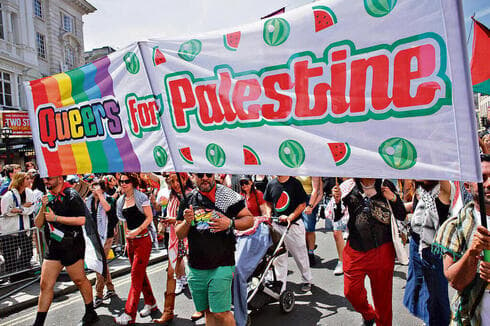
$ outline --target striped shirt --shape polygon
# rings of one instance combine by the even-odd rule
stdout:
[[[180,201],[178,197],[172,194],[170,197],[168,204],[166,213],[167,217],[173,218],[177,218],[178,211],[179,207]]]
[[[458,215],[448,220],[441,226],[436,235],[435,240],[432,246],[433,252],[443,254],[450,254],[455,261],[459,260],[469,248],[475,234],[480,221],[479,218],[475,218],[474,213],[474,202],[470,202],[464,207],[460,211]],[[481,299],[487,285],[487,283],[481,279],[477,273],[473,281],[461,292],[457,292],[452,301],[452,320],[451,325],[462,325],[481,326]]]
[[[186,253],[188,249],[188,245],[187,238],[182,239],[184,240],[179,240],[176,234],[175,228],[175,224],[170,224],[168,230],[169,234],[168,255],[168,259],[173,269],[175,270],[178,257],[179,257],[179,242],[181,242],[185,248]],[[170,218],[177,218],[180,203],[180,199],[172,193],[170,196],[166,212],[166,216]]]

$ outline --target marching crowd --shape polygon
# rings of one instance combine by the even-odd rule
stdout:
[[[336,178],[248,175],[226,175],[207,173],[128,173],[75,175],[40,178],[34,163],[27,162],[24,173],[19,165],[8,165],[3,168],[3,181],[0,187],[1,203],[0,234],[0,249],[7,273],[14,263],[29,264],[33,249],[33,240],[25,234],[10,234],[35,226],[42,230],[44,254],[37,315],[33,325],[43,325],[53,297],[53,287],[63,267],[81,292],[85,304],[84,325],[98,321],[97,307],[116,294],[108,269],[97,276],[94,292],[86,276],[84,266],[85,242],[82,227],[90,219],[94,223],[106,256],[111,250],[115,237],[124,237],[126,244],[126,252],[131,264],[131,285],[126,301],[124,313],[114,319],[118,325],[134,324],[141,293],[144,298],[144,308],[138,313],[144,318],[159,308],[146,272],[153,241],[163,235],[168,252],[168,264],[162,316],[152,322],[169,324],[174,318],[175,297],[188,285],[195,308],[192,320],[205,318],[206,325],[247,325],[247,281],[272,243],[271,232],[286,233],[284,242],[287,251],[273,262],[282,293],[287,289],[288,251],[298,266],[302,278],[301,291],[311,292],[314,282],[310,268],[316,264],[315,247],[315,232],[320,216],[331,224],[339,261],[333,274],[343,277],[345,297],[362,317],[362,325],[392,326],[392,284],[395,261],[409,265],[403,304],[427,325],[490,325],[490,263],[483,260],[484,250],[490,250],[490,232],[481,225],[480,202],[476,183],[420,180],[395,180],[364,178]],[[490,211],[490,156],[482,154],[482,162],[485,211]],[[365,284],[366,275],[370,281],[373,305],[369,304]],[[448,285],[458,293],[451,304],[448,297]],[[409,248],[409,257],[403,247],[406,243]]]

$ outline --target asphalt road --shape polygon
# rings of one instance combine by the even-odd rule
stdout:
[[[316,254],[319,261],[313,269],[314,285],[311,293],[303,294],[299,290],[301,279],[293,258],[289,258],[289,286],[296,294],[296,304],[294,310],[288,314],[281,313],[278,304],[270,304],[260,311],[252,315],[252,325],[282,326],[305,325],[341,325],[352,326],[361,324],[361,316],[353,310],[350,304],[343,296],[343,276],[333,276],[333,270],[336,265],[336,251],[332,233],[320,229],[317,233],[317,247]],[[58,298],[53,303],[48,314],[46,325],[77,325],[84,313],[84,307],[79,291],[66,296]],[[410,315],[402,303],[407,267],[396,265],[393,288],[393,325],[400,326],[406,326],[423,325],[422,321]],[[113,280],[119,297],[113,297],[111,301],[97,309],[101,319],[96,326],[109,325],[115,325],[112,319],[123,311],[130,284],[130,277],[126,275]],[[189,320],[194,309],[188,290],[177,296],[175,311],[177,315],[172,324],[176,326],[193,325],[204,325],[204,320],[199,321],[195,324]],[[163,262],[149,267],[147,271],[160,309],[163,309],[163,294],[165,290],[165,271],[167,263]],[[32,325],[37,308],[33,307],[0,319],[0,325]],[[138,316],[136,324],[143,325],[151,323],[151,317],[142,318]],[[153,313],[153,317],[160,317],[161,311]],[[140,310],[145,305],[141,297]],[[368,278],[365,284],[369,285]]]

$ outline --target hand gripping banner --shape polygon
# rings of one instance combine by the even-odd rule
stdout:
[[[357,0],[348,2],[317,1],[297,9],[250,24],[228,29],[173,39],[155,39],[133,44],[93,63],[67,72],[27,83],[26,90],[31,96],[29,110],[38,164],[43,175],[129,171],[187,171],[264,174],[468,180],[481,180],[475,117],[464,38],[462,10],[457,0],[440,1],[424,0]]]

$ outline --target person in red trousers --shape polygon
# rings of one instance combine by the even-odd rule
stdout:
[[[132,173],[123,173],[119,180],[123,195],[117,200],[117,213],[118,217],[124,224],[127,242],[127,251],[131,266],[131,285],[125,308],[125,312],[115,319],[116,323],[120,325],[134,324],[136,318],[137,308],[141,293],[143,292],[145,306],[140,312],[141,317],[149,316],[151,312],[158,309],[146,271],[149,260],[152,247],[151,239],[149,235],[148,228],[153,219],[153,214],[148,197],[143,193],[135,189],[138,185],[138,178],[136,174]]]
[[[399,220],[404,220],[406,216],[405,208],[401,198],[397,195],[395,186],[388,180],[364,178],[355,179],[355,183],[349,193],[342,198],[340,188],[337,184],[331,192],[336,204],[334,211],[336,222],[342,218],[344,209],[348,209],[349,215],[348,225],[349,233],[348,240],[343,252],[344,286],[344,294],[357,312],[361,313],[363,320],[362,325],[371,326],[375,321],[377,326],[392,326],[392,289],[395,254],[391,232],[391,213]],[[366,290],[364,284],[366,275],[370,280],[375,309],[368,303]]]

